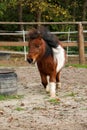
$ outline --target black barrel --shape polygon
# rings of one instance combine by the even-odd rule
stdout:
[[[0,52],[0,60],[9,60],[10,58],[10,54],[8,53],[4,53]]]
[[[0,69],[0,94],[8,95],[12,95],[17,93],[17,75],[13,69]]]

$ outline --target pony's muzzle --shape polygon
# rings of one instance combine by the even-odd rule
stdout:
[[[33,59],[31,58],[27,58],[27,61],[30,63],[34,62],[33,61]]]

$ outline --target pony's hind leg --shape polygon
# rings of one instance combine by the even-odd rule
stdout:
[[[56,88],[59,89],[61,88],[60,75],[60,71],[59,71],[56,76]]]

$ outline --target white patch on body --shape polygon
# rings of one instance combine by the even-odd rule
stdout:
[[[57,48],[52,48],[54,57],[54,59],[57,63],[57,66],[56,71],[59,72],[61,70],[64,65],[65,61],[65,54],[64,50],[61,46],[60,44]]]

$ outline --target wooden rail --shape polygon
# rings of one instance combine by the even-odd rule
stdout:
[[[19,42],[7,41],[0,41],[0,46],[28,46],[28,42],[22,42],[24,41]],[[78,42],[62,42],[62,45],[65,47],[69,47],[78,46]],[[87,47],[87,42],[84,42],[84,46]]]
[[[65,24],[69,25],[67,24],[75,24],[73,25],[77,24],[77,25],[81,23],[82,24],[87,24],[87,22],[86,21],[82,21],[72,22],[6,22],[2,21],[4,22],[0,22],[0,24],[4,24],[7,25],[5,24],[12,25],[10,24],[19,25],[41,25],[39,24],[44,25],[53,25],[51,24],[56,25],[54,24],[58,25],[56,24],[63,24],[61,25]]]

